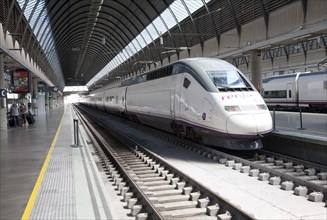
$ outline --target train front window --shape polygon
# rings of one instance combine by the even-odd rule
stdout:
[[[217,88],[243,88],[247,87],[246,83],[243,80],[238,72],[234,70],[223,70],[225,71],[219,70],[215,71],[206,71],[208,75]]]

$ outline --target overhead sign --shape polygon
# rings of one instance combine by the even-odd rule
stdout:
[[[29,91],[29,72],[26,70],[17,70],[13,72],[13,77],[14,93],[28,93]]]
[[[4,74],[4,80],[9,81],[13,80],[12,79],[12,76],[10,71],[5,71]]]
[[[5,98],[6,97],[6,93],[7,93],[5,89],[0,89],[0,98]]]

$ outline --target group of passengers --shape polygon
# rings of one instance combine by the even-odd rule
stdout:
[[[23,103],[25,102],[21,102],[19,106],[18,105],[15,101],[11,106],[9,114],[10,113],[13,120],[14,124],[15,127],[19,125],[20,126],[26,126],[26,117],[28,113],[33,114],[31,107],[31,103],[28,103],[28,107]]]

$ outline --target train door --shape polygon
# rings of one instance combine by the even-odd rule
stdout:
[[[171,98],[170,102],[171,110],[171,115],[172,119],[179,118],[180,118],[180,106],[181,82],[180,82],[182,77],[180,76],[182,75],[174,75],[173,77],[172,75],[171,89]]]
[[[293,83],[288,83],[286,86],[286,93],[287,105],[290,106],[294,105],[295,95],[294,93],[293,95]]]
[[[194,123],[202,123],[202,117],[204,117],[206,121],[207,120],[207,116],[210,116],[209,115],[208,111],[202,111],[207,108],[207,103],[208,103],[202,91],[202,87],[197,82],[189,73],[184,73],[183,75],[180,92],[180,98],[181,114],[183,118],[187,121]]]
[[[127,87],[128,89],[127,85],[124,90],[124,94],[123,95],[124,98],[123,105],[124,112],[126,115],[127,111],[127,98],[126,100],[127,92]]]

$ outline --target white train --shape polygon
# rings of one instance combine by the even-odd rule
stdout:
[[[93,93],[83,98],[80,102],[111,113],[120,115],[141,123],[185,137],[204,144],[232,149],[255,149],[262,148],[261,137],[272,130],[272,119],[269,111],[263,99],[254,87],[238,69],[229,63],[221,60],[208,58],[189,58],[173,63],[122,82],[121,86]]]
[[[263,80],[263,97],[269,108],[279,107],[286,108],[290,109],[296,107],[300,107],[304,110],[314,111],[325,112],[327,111],[327,74],[326,70],[321,72],[312,72],[298,73],[283,75],[279,75],[268,77]]]

